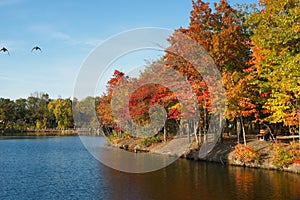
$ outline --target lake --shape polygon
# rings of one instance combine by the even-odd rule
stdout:
[[[110,199],[183,199],[201,199],[205,200],[232,199],[297,199],[300,195],[300,175],[290,173],[219,165],[219,164],[191,161],[180,159],[167,167],[157,171],[143,174],[131,174],[117,171],[109,168],[100,163],[90,155],[81,142],[80,137],[0,137],[0,200],[31,199]]]

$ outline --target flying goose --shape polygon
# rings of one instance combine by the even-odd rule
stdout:
[[[6,51],[8,54],[9,55],[10,55],[8,49],[4,47],[3,46],[1,50],[0,48],[0,53],[2,50],[5,54]]]
[[[31,51],[36,50],[42,51],[40,47],[36,46],[34,47],[33,47]]]

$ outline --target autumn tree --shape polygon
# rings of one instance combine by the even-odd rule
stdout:
[[[96,105],[99,120],[101,125],[104,130],[106,134],[110,134],[113,129],[120,131],[120,127],[118,127],[114,119],[113,120],[113,115],[111,107],[111,101],[114,90],[114,89],[118,84],[119,81],[124,77],[124,73],[120,71],[116,70],[115,70],[112,78],[108,81],[107,85],[107,89],[106,92],[101,95],[99,99],[99,103],[97,107]]]
[[[242,90],[241,84],[238,80],[244,77],[240,75],[249,67],[245,64],[249,61],[250,49],[248,44],[249,40],[249,36],[248,33],[243,26],[244,13],[230,6],[227,1],[221,0],[219,4],[215,3],[214,6],[214,11],[209,4],[199,0],[191,2],[193,3],[193,10],[191,11],[190,24],[188,28],[180,28],[179,31],[191,38],[204,47],[213,59],[222,76],[225,85],[227,102],[238,104],[240,104],[235,106],[227,106],[226,115],[228,116],[232,116],[231,120],[240,119],[247,113],[240,111],[241,103],[234,101],[233,91]],[[198,97],[200,110],[202,117],[202,128],[205,133],[207,125],[208,116],[211,112],[210,108],[211,104],[209,94],[211,91],[208,90],[207,85],[199,73],[191,64],[179,56],[167,52],[165,59],[167,65],[179,71],[187,77],[195,91]],[[171,37],[170,40],[171,45],[176,43],[176,39]],[[248,101],[247,97],[240,96],[240,99],[244,101]],[[214,82],[214,77],[210,77],[211,82]],[[193,47],[187,47],[185,48],[188,50]]]
[[[140,126],[146,126],[151,123],[150,114],[150,109],[156,105],[160,105],[162,109],[164,109],[167,115],[168,115],[162,129],[164,138],[164,141],[167,141],[167,131],[171,134],[176,134],[176,127],[178,126],[170,121],[176,122],[171,117],[170,119],[169,111],[178,101],[172,89],[175,88],[168,88],[168,84],[166,83],[169,79],[167,74],[164,71],[163,64],[161,61],[157,61],[150,64],[146,67],[145,71],[141,73],[138,80],[134,80],[133,84],[137,84],[141,86],[135,90],[132,94],[130,100],[130,114],[134,122]],[[161,131],[155,130],[151,130],[157,134]],[[174,81],[172,86],[175,86],[176,81]],[[165,116],[159,116],[159,118],[163,118]],[[176,85],[180,85],[179,81]],[[160,113],[160,115],[164,115],[164,113]]]
[[[293,126],[298,124],[299,108],[296,106],[300,105],[300,17],[300,0],[281,1],[271,0],[260,0],[261,11],[252,13],[246,20],[253,32],[252,41],[252,54],[253,58],[251,61],[253,65],[252,72],[256,79],[253,83],[257,88],[263,111],[261,118],[266,122],[273,123],[281,123],[286,126]]]

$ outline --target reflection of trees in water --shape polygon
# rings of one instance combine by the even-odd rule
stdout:
[[[191,199],[195,200],[199,199],[203,200],[236,199],[274,199],[293,199],[300,195],[300,180],[298,175],[290,173],[283,173],[281,172],[230,166],[223,166],[218,164],[210,163],[196,162],[180,159],[171,165],[158,171],[142,174],[128,174],[107,168],[102,173],[107,185],[113,185],[113,191],[107,193],[106,199]]]
[[[232,178],[231,182],[236,192],[237,198],[238,199],[288,199],[295,198],[299,197],[300,193],[300,187],[299,189],[300,181],[298,175],[290,173],[285,173],[276,171],[272,171],[259,169],[252,169],[240,167],[229,167],[229,173]]]

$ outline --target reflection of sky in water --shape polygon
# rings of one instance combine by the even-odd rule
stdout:
[[[84,145],[91,154],[98,160],[109,167],[118,170],[125,172],[136,173],[141,173],[158,170],[165,167],[173,162],[178,159],[178,157],[153,153],[135,153],[126,151],[112,146],[108,146],[104,138],[105,137],[94,137],[80,136],[81,139]]]

